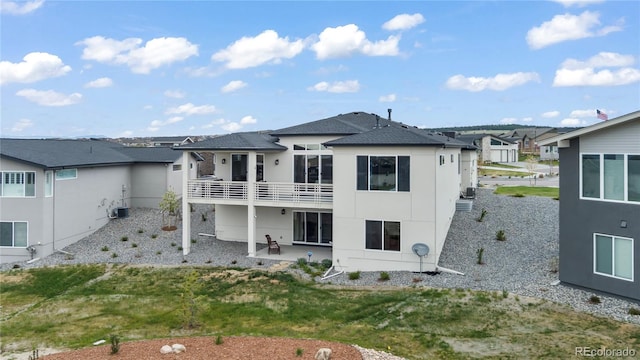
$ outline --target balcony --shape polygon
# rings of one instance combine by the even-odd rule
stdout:
[[[333,201],[333,184],[311,184],[268,182],[259,182],[254,184],[254,196],[253,201],[256,206],[289,207],[310,207],[331,209]],[[189,202],[198,203],[247,205],[249,198],[248,183],[235,181],[195,180],[189,180],[187,195]]]

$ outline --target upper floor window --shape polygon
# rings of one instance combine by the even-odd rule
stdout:
[[[617,201],[640,202],[640,155],[614,154],[583,154],[581,157],[581,196],[584,198]]]
[[[410,156],[357,156],[357,190],[364,190],[387,191],[401,191],[406,192],[410,191]]]
[[[35,172],[1,172],[2,179],[2,183],[0,187],[0,196],[7,197],[35,197]]]
[[[182,169],[182,165],[180,164],[173,164],[172,169],[174,171],[181,171]]]
[[[13,222],[9,221],[5,222],[0,222],[0,246],[11,247],[27,247],[27,237],[28,239],[27,231],[28,227],[26,222]]]
[[[56,180],[60,180],[75,179],[77,178],[77,169],[73,168],[75,169],[65,169],[57,170],[55,174]]]

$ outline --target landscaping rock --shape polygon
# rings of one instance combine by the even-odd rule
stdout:
[[[320,348],[316,353],[314,358],[316,359],[314,360],[330,360],[331,358],[332,350],[328,348]]]
[[[176,353],[181,353],[186,351],[186,347],[184,345],[180,344],[173,344],[172,347],[173,352]]]
[[[166,354],[173,353],[173,349],[172,347],[168,345],[165,345],[161,347],[160,352],[162,354]]]

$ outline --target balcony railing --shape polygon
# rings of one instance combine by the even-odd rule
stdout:
[[[330,204],[333,200],[333,184],[310,184],[288,183],[264,182],[259,182],[255,184],[254,200],[257,202],[278,203],[319,203]],[[188,199],[214,200],[248,200],[248,182],[204,180],[189,180],[188,185]]]

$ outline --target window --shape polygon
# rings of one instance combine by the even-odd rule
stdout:
[[[2,181],[2,185],[0,188],[0,195],[4,197],[35,197],[35,172],[1,172]]]
[[[445,159],[444,155],[440,155],[439,158],[439,165],[441,165],[445,164]]]
[[[594,234],[594,273],[632,281],[633,281],[633,239],[601,234]]]
[[[180,164],[173,164],[172,169],[174,171],[181,171],[182,169],[182,165]]]
[[[75,179],[77,178],[77,169],[64,169],[60,170],[57,170],[55,174],[56,180],[60,180]]]
[[[45,182],[44,187],[45,185],[44,193],[45,197],[49,197],[53,196],[53,172],[51,171],[46,171],[44,175],[45,177]]]
[[[357,190],[390,191],[410,191],[410,160],[409,156],[357,156]]]
[[[306,183],[311,184],[315,183],[330,184],[332,183],[332,168],[333,164],[332,159],[332,155],[320,155],[320,144],[315,144],[318,146],[307,145],[307,150],[306,154],[294,154],[294,160],[293,177],[295,183]]]
[[[490,142],[490,145],[495,146],[500,146],[505,145],[500,141],[492,138]]]
[[[367,220],[365,226],[365,248],[371,250],[396,251],[400,251],[400,222],[372,220]]]
[[[581,159],[581,193],[583,198],[588,198],[604,200],[619,201],[640,202],[640,155],[612,154],[582,154]]]
[[[0,222],[0,246],[9,247],[27,247],[27,238],[28,234],[27,229],[27,222]]]

